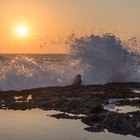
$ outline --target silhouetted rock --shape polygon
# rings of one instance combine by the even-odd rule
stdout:
[[[106,113],[94,114],[90,115],[82,119],[82,122],[90,126],[91,127],[86,128],[85,130],[92,132],[102,132],[102,130],[106,129],[110,132],[120,134],[126,135],[130,135],[130,134],[135,136],[140,137],[140,118],[140,114],[135,112],[136,113],[130,113],[134,115],[130,116],[129,113],[125,113],[109,112],[104,112]]]
[[[74,79],[74,80],[72,84],[72,86],[80,86],[82,84],[81,75],[79,73]]]
[[[77,120],[78,119],[82,119],[83,117],[78,116],[74,115],[70,116],[70,115],[65,113],[62,113],[58,114],[50,115],[50,117],[53,117],[59,119],[72,119]]]

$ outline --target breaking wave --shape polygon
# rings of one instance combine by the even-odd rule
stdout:
[[[43,59],[42,56],[39,56],[39,62],[35,59],[37,58],[26,56],[16,56],[14,59],[4,66],[2,66],[0,73],[0,89],[3,90],[17,90],[33,88],[49,86],[60,86],[67,85],[71,83],[71,79],[75,76],[77,72],[82,73],[82,69],[79,71],[77,67],[78,65],[79,67],[79,61],[75,61],[57,62],[57,58],[56,60],[54,60],[50,58],[46,60]],[[49,62],[44,62],[44,61],[48,61]],[[46,57],[44,56],[43,56],[44,58]]]
[[[139,56],[137,52],[131,51],[131,47],[130,49],[129,46],[124,45],[122,41],[118,38],[115,36],[111,34],[105,34],[101,36],[96,35],[92,35],[78,38],[73,35],[69,40],[73,40],[71,46],[71,53],[75,55],[80,60],[82,64],[86,66],[86,70],[83,77],[83,81],[87,84],[102,84],[110,82],[122,82],[139,81],[139,70],[138,66],[139,60]]]
[[[81,74],[82,78],[83,84],[102,84],[110,82],[120,82],[139,81],[139,56],[137,52],[133,52],[125,45],[123,45],[122,41],[115,36],[110,34],[105,34],[100,36],[98,35],[94,35],[79,37],[73,35],[68,38],[66,43],[70,45],[70,49],[71,55],[66,55],[62,57],[62,55],[39,55],[41,56],[33,55],[35,56],[21,55],[10,57],[8,60],[1,57],[0,60],[0,90],[17,90],[33,88],[49,86],[63,86],[71,84],[73,79],[77,74]]]

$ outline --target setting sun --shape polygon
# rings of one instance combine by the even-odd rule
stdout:
[[[16,32],[18,36],[23,37],[25,37],[27,35],[28,29],[26,25],[18,25],[16,28]]]

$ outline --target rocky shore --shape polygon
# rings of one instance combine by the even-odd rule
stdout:
[[[81,86],[83,85],[60,87],[50,87],[34,89],[18,91],[0,91],[0,109],[24,110],[37,108],[45,110],[57,110],[63,112],[59,114],[53,115],[51,116],[60,119],[79,119],[88,126],[85,130],[92,132],[101,132],[106,130],[110,132],[125,135],[131,135],[135,136],[140,137],[140,112],[138,109],[137,111],[119,112],[119,109],[112,111],[104,107],[107,105],[109,106],[112,103],[110,102],[112,99],[114,106],[128,106],[135,107],[140,110],[140,83],[110,83],[105,85],[97,85]],[[75,114],[70,116],[69,113]]]

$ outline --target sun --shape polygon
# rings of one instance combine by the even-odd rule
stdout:
[[[23,37],[27,36],[28,31],[28,27],[26,25],[20,24],[22,25],[18,25],[16,28],[16,32],[18,36]]]

